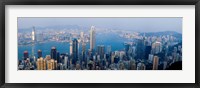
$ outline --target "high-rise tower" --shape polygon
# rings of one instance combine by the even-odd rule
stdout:
[[[154,56],[153,63],[153,70],[158,70],[159,61],[159,57],[158,56]]]
[[[56,47],[52,47],[51,50],[51,59],[57,60],[57,52]]]
[[[152,52],[153,54],[157,54],[161,52],[162,50],[162,43],[157,41],[153,43],[152,46]]]
[[[32,40],[32,57],[35,61],[35,55],[34,54],[35,48],[36,38],[35,27],[33,27],[32,32],[32,36],[31,34]]]
[[[75,65],[78,59],[78,43],[77,39],[74,39],[72,45],[72,64],[74,64]]]
[[[35,44],[36,40],[36,36],[35,27],[33,27],[32,32],[32,42],[34,42]]]
[[[72,40],[70,38],[70,55],[72,55]]]
[[[37,54],[38,52],[38,58],[42,57],[42,51],[40,50],[38,50]]]
[[[98,45],[97,48],[97,54],[100,55],[100,58],[103,59],[105,51],[105,46],[103,45]]]
[[[91,26],[90,33],[90,49],[92,52],[95,48],[95,40],[96,42],[95,35],[95,27],[93,26]]]
[[[23,53],[24,57],[24,60],[27,60],[25,59],[29,58],[28,51],[24,51],[24,55]]]

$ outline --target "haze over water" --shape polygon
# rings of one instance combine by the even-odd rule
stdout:
[[[112,29],[118,29],[129,30],[137,32],[150,32],[169,31],[174,31],[180,33],[182,33],[182,18],[180,17],[140,17],[118,17],[120,18],[113,17],[115,18],[110,17],[104,18],[106,17],[100,17],[96,18],[90,17],[92,18],[86,17],[75,17],[77,18],[69,17],[71,18],[63,17],[50,17],[52,18],[44,17],[40,18],[34,17],[30,18],[26,18],[22,17],[24,18],[18,18],[18,29],[31,30],[31,29],[34,25],[36,28],[41,27],[57,26],[70,25],[76,25],[80,26],[89,27],[93,25],[98,28],[98,27]]]

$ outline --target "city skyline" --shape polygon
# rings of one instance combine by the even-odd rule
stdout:
[[[57,29],[40,32],[36,31],[37,27],[33,26],[31,32],[22,33],[18,31],[18,69],[21,70],[182,70],[182,34],[169,30],[162,32],[159,31],[154,33],[150,32],[140,32],[120,30],[113,30],[111,29],[107,30],[99,29],[96,25],[92,25],[83,30],[74,28],[70,30],[57,30]]]

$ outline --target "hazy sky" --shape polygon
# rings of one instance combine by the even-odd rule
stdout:
[[[25,29],[30,28],[34,26],[37,28],[38,27],[44,27],[62,25],[79,25],[87,27],[89,27],[93,25],[96,27],[113,28],[123,29],[128,30],[132,30],[142,32],[149,32],[168,31],[175,31],[181,33],[182,33],[182,18],[171,18],[167,17],[163,18],[45,18],[41,17],[43,18],[18,18],[18,28],[21,29]]]

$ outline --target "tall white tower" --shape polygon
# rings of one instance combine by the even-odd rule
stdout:
[[[72,40],[70,38],[70,55],[72,55]]]
[[[36,38],[35,27],[33,27],[32,32],[32,40],[35,44]]]
[[[35,62],[36,60],[34,53],[35,49],[36,38],[35,27],[33,27],[32,32],[32,36],[31,34],[32,40],[32,57],[34,60]]]
[[[90,49],[91,51],[95,49],[95,40],[96,42],[95,35],[95,27],[93,26],[91,26],[90,33]]]

